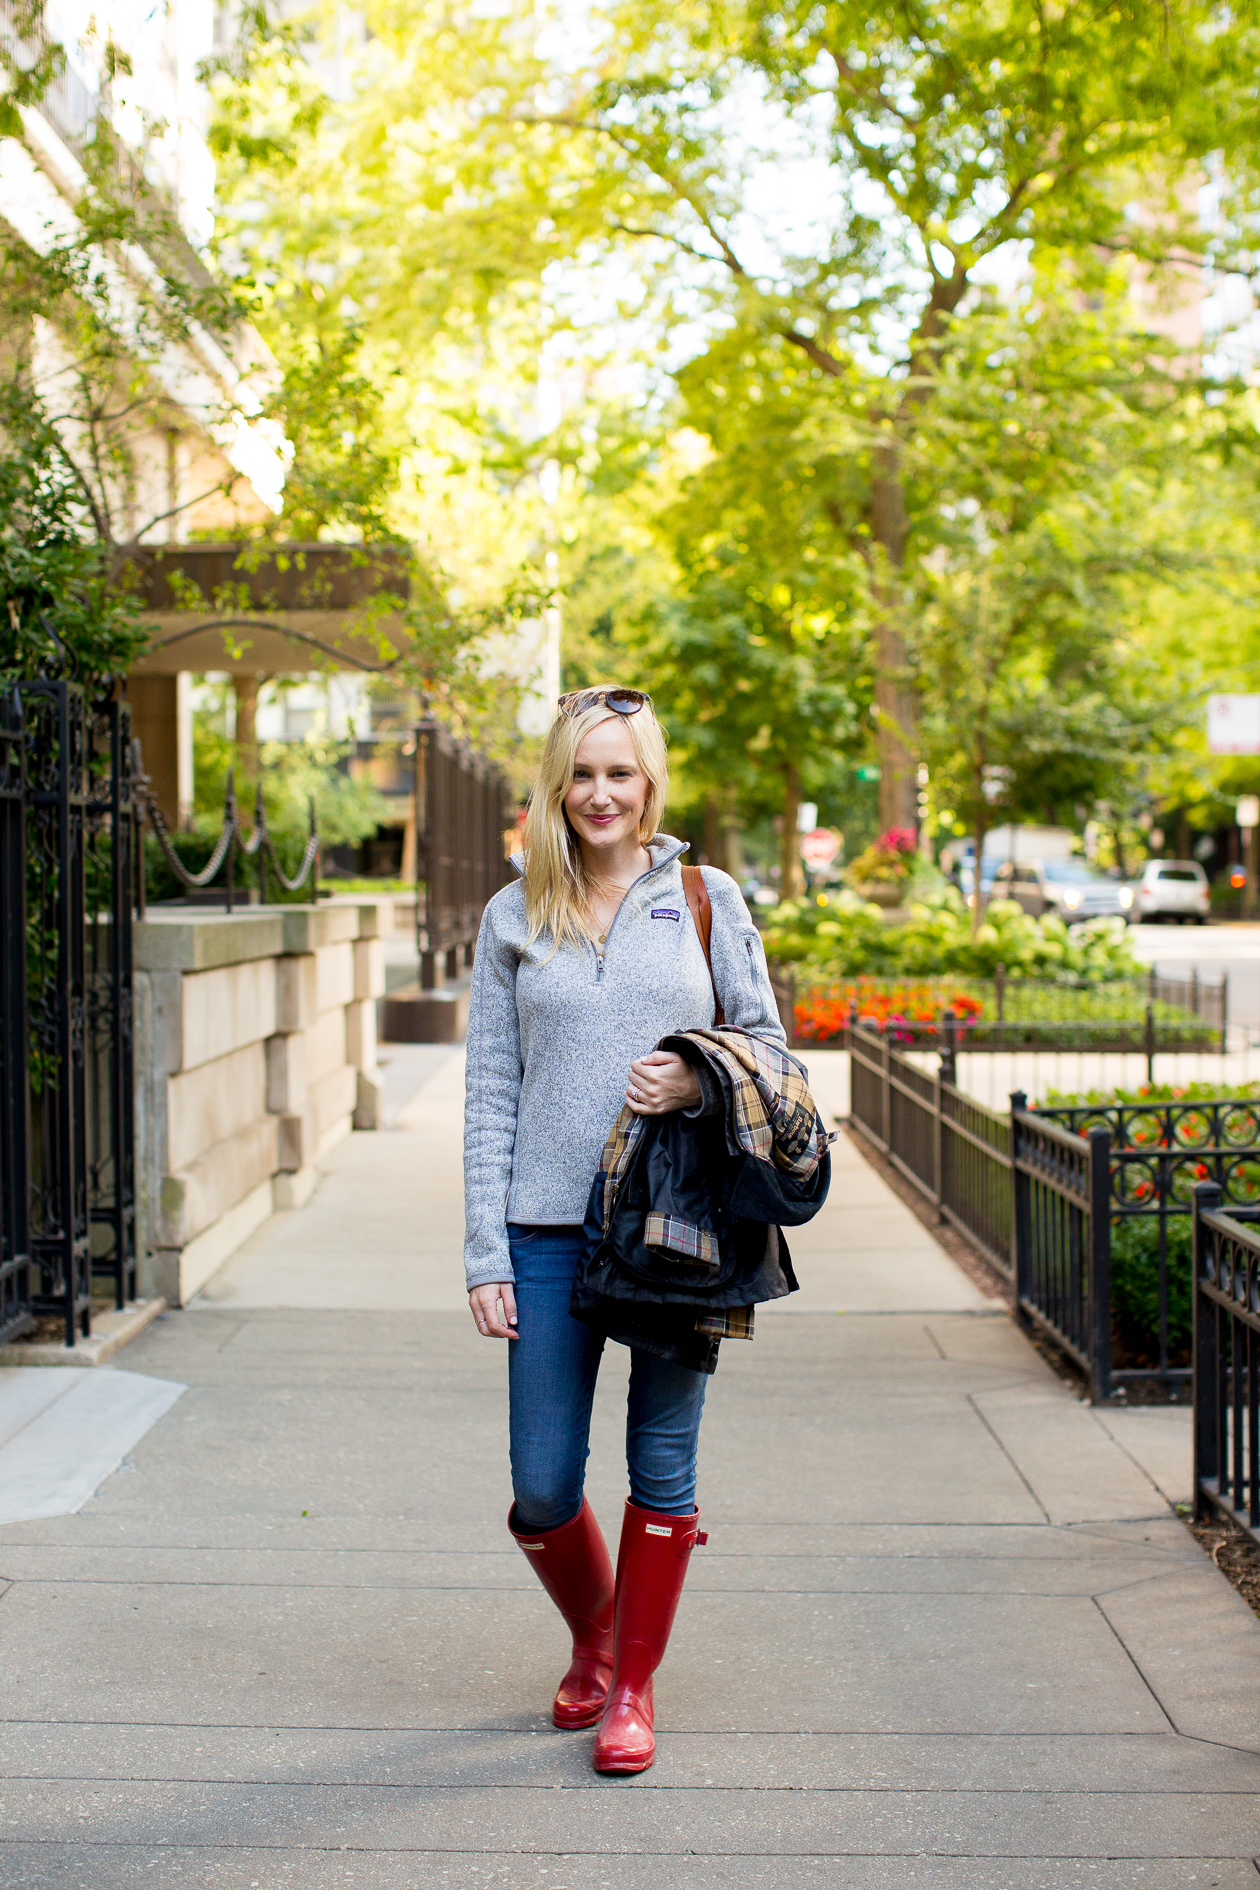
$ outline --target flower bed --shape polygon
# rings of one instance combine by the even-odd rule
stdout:
[[[898,1043],[939,1037],[945,1017],[953,1016],[972,1045],[993,1044],[1013,1048],[1059,1043],[1071,1026],[1078,1026],[1085,1046],[1119,1036],[1140,1050],[1149,1001],[1149,986],[1138,979],[1076,984],[1029,979],[1002,981],[964,978],[912,979],[861,977],[850,980],[806,982],[808,967],[799,969],[794,1005],[795,1035],[799,1042],[823,1044],[841,1040],[848,1025],[851,1005],[856,1004],[860,1023],[892,1031]],[[1187,1010],[1162,1001],[1150,1006],[1156,1025],[1191,1047],[1216,1047],[1220,1028],[1204,1023]]]
[[[983,1012],[983,1000],[960,990],[944,993],[936,983],[885,983],[861,978],[852,982],[812,988],[796,999],[794,1010],[796,1040],[822,1045],[842,1038],[855,1006],[861,1024],[890,1030],[895,1041],[906,1042],[939,1034],[944,1016],[951,1014],[965,1027]]]

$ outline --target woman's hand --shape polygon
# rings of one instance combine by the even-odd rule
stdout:
[[[517,1313],[513,1284],[506,1282],[485,1284],[471,1290],[469,1297],[470,1308],[479,1332],[484,1336],[515,1339],[520,1336],[516,1329]],[[502,1318],[500,1318],[500,1301],[502,1306]]]
[[[684,1058],[675,1053],[655,1051],[632,1062],[625,1099],[633,1112],[642,1115],[660,1115],[695,1106],[703,1097],[697,1073]]]

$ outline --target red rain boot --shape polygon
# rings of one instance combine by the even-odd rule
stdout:
[[[550,1597],[566,1620],[573,1638],[572,1661],[555,1696],[552,1721],[561,1730],[589,1727],[601,1717],[612,1671],[614,1596],[613,1573],[605,1541],[587,1500],[573,1521],[549,1531],[525,1533],[515,1527],[515,1505],[509,1515],[509,1528]]]
[[[619,1551],[616,1586],[614,1672],[594,1752],[594,1769],[603,1772],[637,1773],[651,1767],[655,1754],[652,1675],[664,1656],[693,1547],[708,1540],[698,1529],[699,1514],[672,1516],[638,1508],[627,1501]]]

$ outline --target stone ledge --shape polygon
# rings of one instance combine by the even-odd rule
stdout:
[[[133,928],[135,968],[153,971],[203,971],[279,955],[284,948],[284,931],[279,908],[253,908],[241,912],[192,914],[186,907],[165,911],[155,907]]]
[[[88,1367],[104,1365],[166,1309],[167,1299],[159,1296],[134,1302],[120,1311],[116,1310],[93,1316],[91,1337],[72,1346],[56,1343],[11,1343],[0,1346],[0,1367]]]
[[[283,951],[287,954],[302,954],[314,952],[330,945],[353,942],[361,936],[359,911],[356,905],[322,905],[318,906],[289,906],[280,909],[283,916]]]

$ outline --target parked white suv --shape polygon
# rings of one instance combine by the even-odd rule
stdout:
[[[993,886],[993,898],[1013,900],[1034,918],[1053,913],[1069,924],[1101,917],[1121,918],[1128,924],[1135,895],[1130,887],[1094,871],[1084,859],[1075,857],[1007,862],[998,869]]]
[[[1205,924],[1209,910],[1209,887],[1204,869],[1196,861],[1147,861],[1136,888],[1134,918],[1155,923],[1174,920],[1181,923]]]

